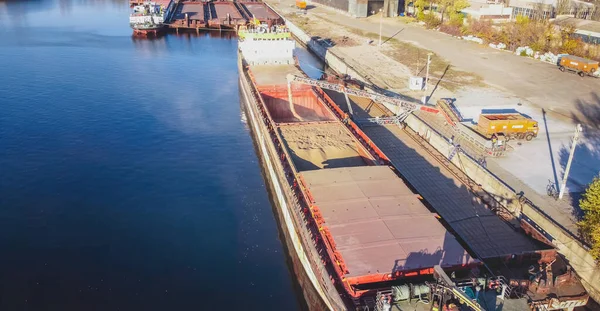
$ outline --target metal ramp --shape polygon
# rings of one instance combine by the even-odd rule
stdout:
[[[171,0],[168,5],[164,15],[164,23],[167,24],[171,22],[177,9],[179,5],[179,1]]]

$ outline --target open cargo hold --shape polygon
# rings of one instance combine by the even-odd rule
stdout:
[[[327,121],[331,121],[335,120],[334,116],[322,105],[318,104],[318,99],[310,87],[294,87],[292,99],[293,105],[293,109],[289,106],[288,91],[286,87],[274,87],[261,90],[261,94],[275,122],[279,123],[298,122]]]
[[[309,126],[302,125],[298,126],[294,125],[279,126],[279,130],[289,151],[295,166],[298,171],[316,170],[326,168],[350,167],[363,166],[369,164],[374,165],[374,161],[368,153],[344,128],[341,124],[333,123],[326,123],[322,124],[312,124]]]
[[[537,136],[538,132],[538,122],[517,113],[507,113],[505,114],[481,114],[478,121],[477,127],[477,131],[489,138],[494,134],[498,135],[501,134],[507,137],[530,140]]]

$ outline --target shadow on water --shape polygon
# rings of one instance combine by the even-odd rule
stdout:
[[[146,36],[137,36],[132,34],[131,41],[135,49],[141,52],[152,54],[160,52],[181,51],[182,46],[178,43],[184,42],[187,46],[185,50],[192,52],[193,40],[214,39],[230,40],[236,38],[236,33],[229,31],[207,30],[203,30],[197,33],[196,31],[183,30],[178,33],[176,33],[171,30],[167,30],[162,33],[155,36],[154,35]]]

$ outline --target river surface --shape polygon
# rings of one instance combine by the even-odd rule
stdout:
[[[296,310],[303,307],[287,261],[251,139],[239,106],[235,37],[214,32],[197,35],[168,35],[157,40],[134,40],[128,25],[129,7],[127,1],[42,0],[0,2],[0,310]],[[300,51],[313,74],[318,63]]]

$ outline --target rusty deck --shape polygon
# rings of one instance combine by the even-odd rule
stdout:
[[[243,17],[241,13],[233,2],[220,1],[218,2],[213,2],[209,4],[210,10],[210,14],[211,18],[209,21],[209,27],[222,27],[220,26],[232,27],[236,25],[243,25],[247,23],[247,19]]]
[[[171,0],[152,0],[152,2],[154,2],[157,4],[162,5],[165,7],[169,4]],[[129,0],[130,5],[140,5],[146,2],[146,0]]]
[[[183,29],[198,29],[202,28],[229,29],[237,29],[238,26],[246,24],[255,18],[264,23],[270,23],[274,25],[283,24],[283,19],[275,12],[268,7],[265,3],[259,2],[210,1],[212,2],[192,1],[183,1],[177,3],[172,16],[166,23],[170,28]],[[165,7],[170,2],[166,1]]]
[[[207,27],[207,18],[208,12],[207,5],[201,2],[184,2],[178,4],[174,12],[172,20],[168,23],[169,27],[174,28],[187,28],[191,29],[198,28],[203,28]]]
[[[269,8],[268,6],[261,2],[241,2],[240,4],[255,18],[263,22],[270,21],[268,20],[277,21],[281,19],[281,18],[278,14]]]
[[[429,269],[437,265],[447,268],[461,268],[477,262],[444,227],[400,178],[387,166],[362,166],[308,171],[301,173],[302,180],[314,203],[314,208],[318,209],[324,220],[323,230],[330,233],[333,238],[336,248],[341,254],[347,269],[346,277],[350,284],[362,284],[389,280],[410,273]]]

